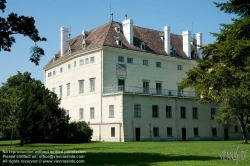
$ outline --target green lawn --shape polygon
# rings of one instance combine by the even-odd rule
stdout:
[[[170,142],[132,142],[120,143],[100,142],[96,142],[85,144],[29,144],[22,147],[18,146],[19,141],[14,141],[14,145],[12,150],[20,151],[21,150],[45,151],[49,150],[56,151],[86,151],[85,155],[85,164],[80,165],[141,165],[145,166],[150,165],[191,165],[189,166],[198,165],[202,166],[205,165],[236,165],[236,160],[220,160],[220,152],[225,150],[228,151],[236,151],[238,147],[239,158],[238,165],[250,165],[250,144],[245,145],[240,142],[242,141],[214,141]],[[9,145],[10,141],[0,141],[0,145],[1,157],[3,154],[3,150],[9,150]],[[246,160],[242,161],[240,160],[241,156],[241,151],[245,151],[248,150],[246,157]]]

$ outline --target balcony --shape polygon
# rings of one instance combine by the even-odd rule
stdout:
[[[141,87],[123,86],[112,86],[110,87],[104,87],[103,92],[103,96],[105,96],[117,94],[131,94],[142,95],[159,96],[173,97],[184,98],[193,98],[197,99],[201,98],[197,96],[196,93],[187,91],[183,91],[173,90],[162,89],[146,88]]]

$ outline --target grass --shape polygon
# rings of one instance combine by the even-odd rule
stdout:
[[[67,151],[76,151],[80,150],[82,151],[86,151],[85,155],[85,164],[80,165],[141,165],[145,166],[154,165],[175,165],[179,166],[188,165],[217,165],[236,165],[236,160],[220,160],[220,152],[225,150],[228,151],[236,151],[239,146],[238,153],[240,158],[241,151],[245,151],[248,150],[246,158],[248,160],[238,161],[238,165],[250,165],[250,144],[242,144],[241,141],[209,141],[175,142],[128,142],[122,143],[114,142],[116,143],[106,142],[96,142],[85,144],[26,144],[22,147],[19,146],[19,141],[14,141],[13,150],[31,150],[36,151],[40,150]],[[5,150],[9,150],[9,145],[10,141],[0,141],[0,151]]]

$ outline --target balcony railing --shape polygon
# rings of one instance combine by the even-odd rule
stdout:
[[[164,89],[146,88],[140,87],[122,86],[112,86],[110,87],[104,87],[103,91],[103,95],[121,94],[134,94],[145,95],[162,96],[176,97],[191,98],[200,98],[195,94],[197,93],[186,91],[170,90]]]

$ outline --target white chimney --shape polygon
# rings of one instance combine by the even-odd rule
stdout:
[[[61,57],[62,57],[64,53],[69,47],[69,42],[68,44],[69,36],[69,28],[61,27],[61,31],[60,29],[61,33]]]
[[[197,40],[197,53],[199,58],[202,59],[202,50],[200,49],[202,45],[202,33],[198,33],[196,34]]]
[[[164,29],[164,47],[167,54],[170,55],[170,27],[169,26],[165,26]]]
[[[131,19],[127,19],[122,22],[123,28],[123,32],[126,38],[129,43],[129,44],[133,44],[133,20]]]
[[[190,57],[191,59],[191,42],[190,44],[191,40],[191,35],[190,37],[191,33],[191,32],[187,30],[182,32],[183,42],[183,50],[189,59]]]

